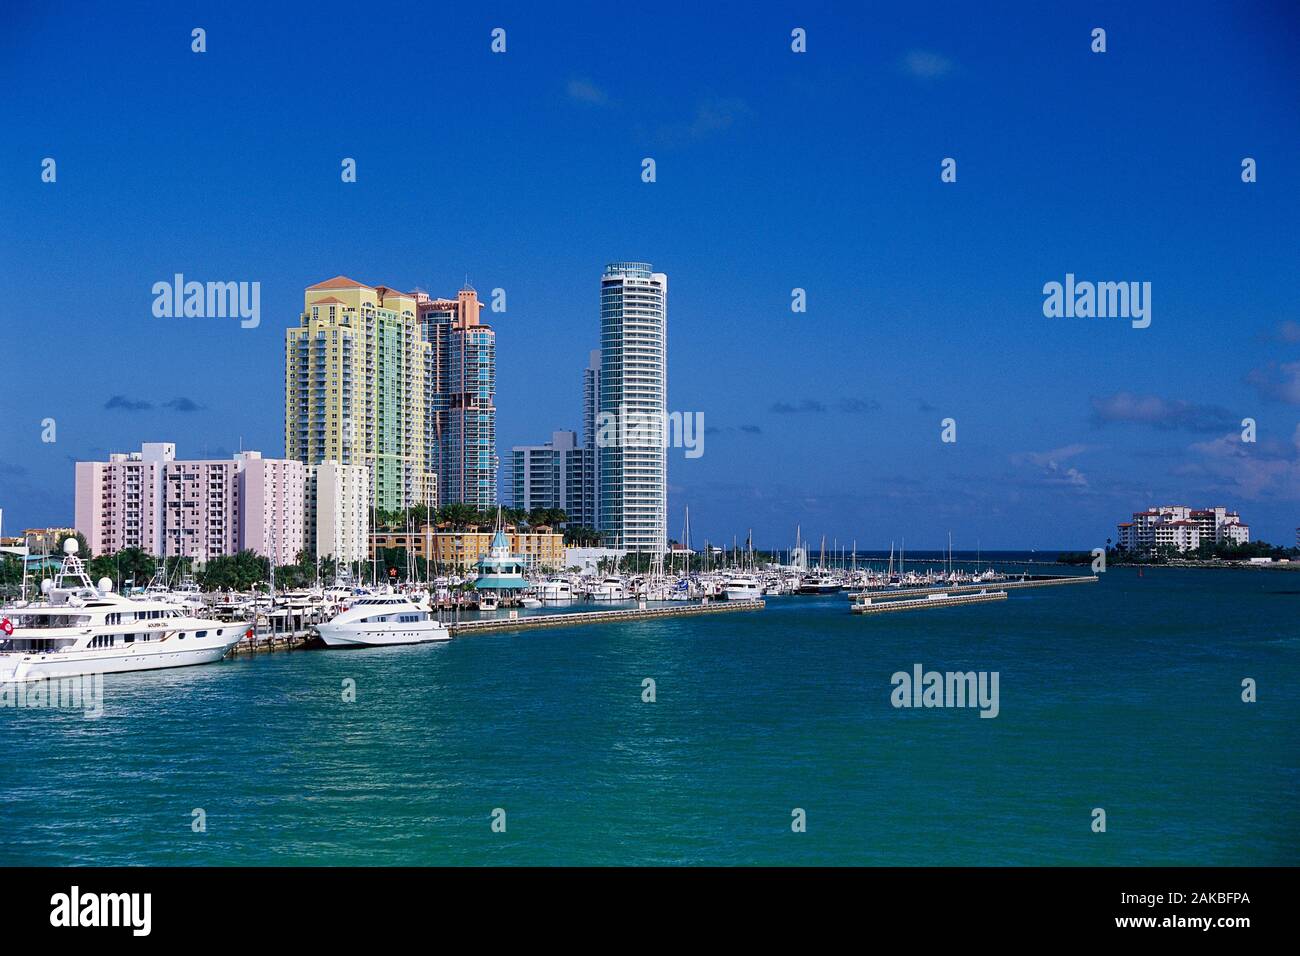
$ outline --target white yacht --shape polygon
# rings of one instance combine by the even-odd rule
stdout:
[[[600,582],[592,586],[589,594],[592,601],[622,601],[627,599],[627,593],[622,579],[617,576],[609,575],[602,578]]]
[[[87,575],[83,563],[77,556],[77,541],[70,538],[65,544],[65,558],[61,572],[41,584],[46,601],[0,610],[0,684],[91,674],[129,672],[203,664],[218,661],[243,637],[248,625],[194,616],[190,610],[163,600],[131,599],[112,592],[107,577],[94,586]]]
[[[450,632],[432,616],[429,611],[401,593],[360,596],[351,601],[346,609],[328,621],[316,625],[315,630],[327,646],[334,647],[384,646],[446,641],[450,639]]]
[[[556,579],[544,581],[537,587],[537,596],[543,604],[568,604],[574,600],[574,590],[572,585],[568,580]]]
[[[727,578],[722,586],[726,599],[730,601],[751,600],[759,600],[763,594],[763,589],[756,577],[750,575],[732,575]]]

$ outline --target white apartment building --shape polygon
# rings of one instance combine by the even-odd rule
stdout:
[[[333,558],[342,564],[368,560],[369,512],[371,498],[369,471],[364,465],[344,465],[334,460],[307,466],[306,491],[306,524],[310,544],[318,558]]]
[[[263,556],[270,556],[276,565],[295,564],[306,543],[306,467],[301,461],[282,459],[264,459],[258,451],[247,451],[236,456],[239,478],[239,550],[251,550]]]
[[[599,412],[596,435],[599,514],[599,526],[609,547],[640,552],[663,553],[667,546],[667,461],[664,430],[667,424],[666,381],[666,319],[667,275],[653,272],[650,263],[618,262],[607,265],[601,280],[601,366],[599,382]],[[628,433],[638,436],[627,441]]]
[[[1180,551],[1197,550],[1203,543],[1220,544],[1243,544],[1249,542],[1249,527],[1241,522],[1239,514],[1222,507],[1195,509],[1184,506],[1161,506],[1133,513],[1131,521],[1119,523],[1117,527],[1117,542],[1119,546],[1132,551],[1142,551],[1164,547],[1173,547]]]

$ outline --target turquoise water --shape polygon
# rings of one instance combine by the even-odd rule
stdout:
[[[844,597],[772,599],[764,612],[462,638],[447,645],[346,652],[283,652],[175,671],[105,678],[105,716],[86,720],[79,712],[0,709],[0,864],[1293,864],[1300,861],[1300,572],[1114,569],[1099,584],[1014,591],[999,604],[862,618],[849,615]],[[1000,716],[982,720],[975,709],[894,709],[889,676],[917,663],[929,669],[999,671]],[[1240,702],[1243,677],[1258,681],[1258,704]],[[1092,808],[1107,810],[1107,833],[1090,832]],[[807,812],[807,833],[791,832],[792,808]],[[506,810],[506,833],[491,832],[492,809]],[[642,679],[656,680],[657,702],[642,703]],[[195,807],[206,812],[206,833],[190,828]],[[343,680],[356,680],[357,701],[342,701]]]

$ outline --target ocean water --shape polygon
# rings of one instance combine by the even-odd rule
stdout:
[[[850,615],[844,596],[775,598],[763,612],[469,637],[445,645],[345,652],[295,650],[168,672],[105,677],[104,716],[88,720],[79,712],[0,708],[0,864],[454,864],[1066,864],[1295,864],[1300,851],[1300,572],[1120,568],[1097,584],[1016,591],[997,604],[864,618]],[[983,720],[974,709],[895,709],[890,676],[918,663],[928,669],[998,671],[1000,714]],[[1258,703],[1241,702],[1241,680],[1257,680]],[[1106,810],[1107,832],[1091,832],[1092,809]],[[791,832],[793,809],[806,811],[807,831]],[[656,702],[641,701],[644,678],[656,681]],[[505,833],[490,828],[495,808],[505,810]],[[346,680],[356,681],[356,702],[342,700]],[[192,829],[195,809],[205,812],[206,831]]]

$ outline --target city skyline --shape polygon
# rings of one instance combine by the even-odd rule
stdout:
[[[335,274],[407,288],[505,290],[509,307],[491,320],[497,332],[497,453],[583,424],[574,382],[596,340],[592,272],[622,256],[650,262],[674,279],[668,407],[705,413],[705,455],[668,454],[668,537],[678,538],[687,505],[695,541],[753,537],[761,547],[788,547],[795,529],[878,549],[899,538],[937,549],[951,529],[959,548],[1089,548],[1114,535],[1116,517],[1173,500],[1228,506],[1249,517],[1253,538],[1288,544],[1300,519],[1300,317],[1289,294],[1298,204],[1284,165],[1300,143],[1289,95],[1298,82],[1285,35],[1245,11],[1190,4],[1198,28],[1171,45],[1160,11],[1116,8],[1090,12],[1111,38],[1104,56],[1089,51],[1090,20],[1060,10],[981,11],[979,36],[947,5],[859,14],[760,12],[743,22],[700,10],[694,31],[637,17],[600,45],[523,6],[498,14],[511,38],[507,55],[489,53],[489,22],[466,9],[403,14],[404,29],[446,37],[437,69],[417,59],[394,75],[357,75],[338,88],[313,80],[310,53],[346,14],[327,5],[287,49],[254,8],[204,12],[208,53],[188,51],[189,15],[131,10],[93,24],[24,8],[2,58],[12,143],[0,160],[0,293],[6,313],[4,356],[29,384],[9,391],[0,425],[0,504],[11,529],[72,522],[74,462],[183,435],[188,457],[225,458],[246,447],[281,454],[285,330],[301,311],[303,286]],[[203,281],[260,282],[261,324],[154,316],[151,286],[180,272]],[[1067,279],[1150,283],[1150,324],[1044,313],[1044,285]],[[451,122],[479,124],[491,150],[443,150]],[[57,338],[29,307],[32,287],[57,291]],[[398,124],[410,149],[384,150],[368,130]],[[262,101],[258,90],[279,83],[293,92],[292,114]],[[201,123],[159,123],[199,100],[210,106]],[[376,213],[413,205],[437,208],[437,220]],[[808,53],[790,53],[790,27],[807,28]],[[1193,135],[1181,120],[1191,112],[1216,118]],[[43,158],[58,160],[57,182],[41,182]],[[356,159],[356,182],[341,181],[339,163]],[[956,443],[940,441],[943,419],[955,419]],[[1245,157],[1258,162],[1258,181],[1242,182]],[[956,182],[940,179],[946,157],[956,158]],[[656,159],[656,181],[642,181],[643,158]],[[806,292],[806,312],[790,311],[794,289]],[[44,420],[57,423],[57,441],[41,441]],[[1255,422],[1257,442],[1242,442],[1243,420]],[[122,116],[113,104],[128,93],[136,108]],[[345,231],[304,228],[338,220]],[[151,81],[161,60],[170,83]]]

